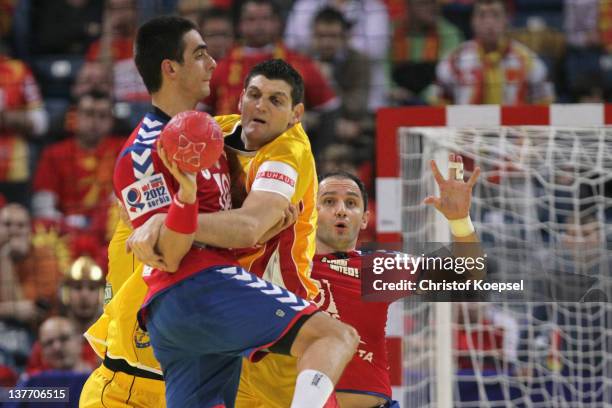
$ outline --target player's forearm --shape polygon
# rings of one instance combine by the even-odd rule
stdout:
[[[162,225],[159,238],[157,245],[157,249],[167,267],[166,272],[176,272],[183,257],[187,254],[193,243],[195,234],[185,234],[176,232],[170,229],[166,225]]]
[[[253,228],[248,221],[242,217],[234,216],[234,211],[223,211],[223,212],[204,214],[200,214],[198,218],[198,228],[195,235],[195,240],[204,244],[222,248],[242,248],[251,246],[251,240],[247,231]]]
[[[252,191],[247,197],[241,208],[233,210],[207,214],[200,214],[198,218],[198,228],[196,234],[196,241],[209,245],[225,248],[243,248],[252,247],[262,240],[262,237],[284,217],[284,213],[289,205],[289,201],[279,194],[259,191]]]
[[[197,228],[198,204],[195,186],[195,176],[190,177],[185,177],[177,194],[173,199],[163,224],[161,227],[159,240],[157,246],[159,252],[166,266],[166,272],[176,272],[183,258],[192,246]]]
[[[198,229],[194,238],[198,242],[222,248],[247,248],[255,245],[262,240],[267,231],[271,229],[282,218],[282,213],[279,214],[274,223],[268,222],[269,217],[264,214],[259,218],[249,214],[245,214],[239,209],[235,210],[206,214],[200,214],[198,218]]]
[[[285,220],[280,220],[277,224],[263,234],[263,235],[257,242],[257,244],[262,244],[266,242],[274,237],[284,230],[287,226],[284,221]]]
[[[474,232],[466,236],[457,236],[453,235],[453,242],[460,245],[453,245],[453,257],[462,257],[466,259],[475,259],[484,257],[484,253],[478,235]],[[479,269],[475,266],[466,270],[465,279],[470,280],[483,279],[486,275],[486,267],[482,269]]]

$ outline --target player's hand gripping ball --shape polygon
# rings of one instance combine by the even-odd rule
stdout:
[[[160,142],[169,159],[175,161],[180,169],[186,172],[194,173],[210,167],[216,163],[222,153],[224,144],[222,130],[214,119],[208,113],[196,111],[186,111],[176,114],[165,127],[160,136]]]

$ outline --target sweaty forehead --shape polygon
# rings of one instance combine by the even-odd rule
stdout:
[[[359,188],[356,183],[352,180],[344,178],[335,178],[327,178],[320,182],[319,187],[319,196],[337,194],[348,194],[353,195],[355,194],[361,198],[361,193]]]
[[[289,84],[283,80],[279,79],[269,79],[262,75],[257,75],[250,79],[247,88],[257,88],[260,92],[265,93],[273,94],[274,93],[281,93],[290,98],[291,92],[291,88]]]

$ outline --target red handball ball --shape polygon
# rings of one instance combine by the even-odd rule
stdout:
[[[214,119],[208,113],[196,111],[185,111],[176,115],[170,120],[161,133],[160,142],[169,160],[174,160],[182,171],[195,173],[208,168],[215,164],[223,151],[224,142],[222,130]]]

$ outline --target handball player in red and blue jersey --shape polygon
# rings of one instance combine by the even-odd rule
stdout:
[[[223,153],[215,165],[197,173],[182,172],[176,163],[168,159],[157,143],[161,131],[172,116],[194,108],[207,92],[215,61],[206,53],[206,45],[191,23],[178,17],[160,17],[147,22],[139,29],[135,49],[136,64],[151,95],[154,110],[145,117],[129,139],[117,162],[114,177],[115,192],[126,209],[133,227],[138,228],[154,214],[167,214],[156,245],[165,266],[164,270],[144,267],[143,276],[150,288],[138,319],[148,331],[155,354],[161,365],[166,385],[167,407],[233,407],[239,378],[242,357],[261,358],[268,352],[298,356],[298,376],[291,408],[321,408],[328,399],[337,380],[356,349],[358,339],[355,330],[322,313],[316,313],[315,306],[286,290],[253,275],[241,268],[230,250],[194,244],[198,214],[212,214],[231,209],[228,161]],[[270,219],[269,229],[274,229],[283,218],[280,213],[278,219]],[[233,211],[239,217],[240,208]]]

